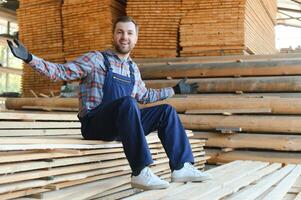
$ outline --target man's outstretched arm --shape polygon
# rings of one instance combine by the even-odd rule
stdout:
[[[97,55],[95,52],[90,52],[78,58],[74,61],[63,64],[54,63],[47,61],[43,60],[43,59],[31,54],[27,49],[20,41],[15,39],[14,42],[8,40],[7,42],[10,49],[13,55],[18,58],[29,64],[32,68],[53,80],[64,80],[66,81],[71,80],[75,80],[83,78],[95,67],[95,62]]]

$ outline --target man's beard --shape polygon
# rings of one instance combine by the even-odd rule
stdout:
[[[116,44],[114,45],[117,52],[122,54],[126,54],[130,53],[133,48],[130,46],[128,47],[130,48],[125,49],[121,48],[121,45],[118,45]]]

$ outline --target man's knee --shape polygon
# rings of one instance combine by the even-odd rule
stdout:
[[[172,114],[176,114],[177,113],[175,108],[172,106],[168,104],[162,104],[163,109],[168,113]]]
[[[126,107],[129,108],[133,107],[138,108],[138,107],[136,99],[132,98],[134,97],[128,96],[124,96],[126,97],[123,97],[120,99],[121,103],[121,105]]]

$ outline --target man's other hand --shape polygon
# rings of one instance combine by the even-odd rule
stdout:
[[[187,79],[186,77],[185,79],[183,79],[175,86],[173,88],[175,92],[175,94],[196,94],[198,91],[198,84],[196,83],[190,83],[192,84],[186,83]]]

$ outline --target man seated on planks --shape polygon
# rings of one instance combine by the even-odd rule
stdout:
[[[166,181],[161,179],[152,172],[148,166],[153,163],[150,151],[145,136],[156,130],[166,152],[169,158],[169,164],[172,172],[171,177],[173,182],[203,181],[211,178],[210,174],[200,171],[193,166],[194,160],[190,144],[182,124],[175,109],[169,105],[165,104],[142,109],[138,108],[137,102],[142,103],[147,103],[154,102],[168,98],[176,94],[188,94],[197,92],[197,84],[188,84],[182,79],[176,86],[167,88],[157,89],[146,88],[136,63],[130,58],[130,54],[137,42],[138,36],[138,25],[131,17],[125,16],[118,19],[114,24],[113,30],[114,44],[114,49],[102,51],[91,51],[73,61],[63,64],[59,64],[46,61],[28,52],[28,51],[20,41],[14,40],[15,44],[8,40],[8,44],[14,56],[28,63],[32,68],[41,73],[54,80],[62,80],[67,81],[80,79],[80,87],[79,98],[80,104],[78,117],[81,123],[81,131],[84,138],[90,140],[100,140],[109,141],[118,140],[122,142],[124,151],[132,171],[131,182],[132,186],[146,190],[167,188],[170,184]]]

